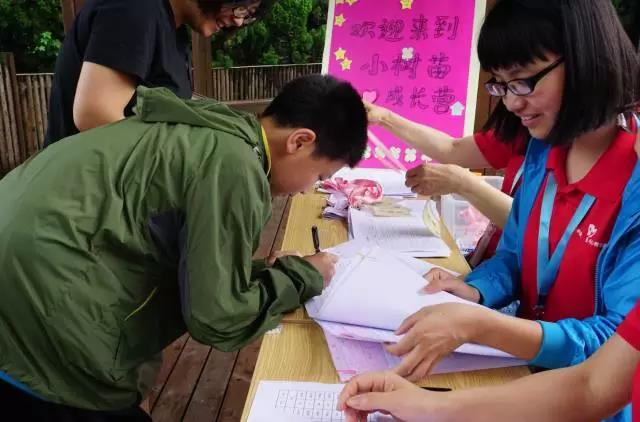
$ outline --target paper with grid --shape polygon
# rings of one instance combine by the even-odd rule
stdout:
[[[295,422],[337,422],[345,420],[343,412],[336,410],[338,397],[343,388],[343,384],[328,384],[299,382],[261,381],[256,392],[249,417],[247,422],[270,422],[274,421]],[[379,414],[369,415],[368,422],[375,422],[392,421],[392,418]]]

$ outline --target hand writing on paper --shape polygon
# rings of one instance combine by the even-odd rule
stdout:
[[[318,270],[322,276],[324,281],[324,287],[326,288],[335,274],[335,265],[338,260],[338,256],[325,252],[320,252],[313,255],[306,256],[303,258]]]
[[[477,337],[480,325],[479,321],[483,321],[483,312],[492,312],[485,308],[462,304],[452,303],[443,304],[426,307],[405,319],[396,332],[397,335],[405,335],[399,343],[385,346],[388,352],[397,356],[403,356],[403,360],[393,371],[411,381],[417,381],[427,376],[438,362],[463,344],[468,342]]]
[[[396,420],[407,421],[423,420],[425,400],[429,394],[401,377],[393,373],[388,372],[384,373],[368,373],[352,378],[344,387],[338,399],[337,409],[345,412],[346,422],[355,422],[366,421],[368,414],[378,411],[392,415]],[[442,393],[430,393],[435,396]]]
[[[427,273],[424,277],[428,283],[422,291],[427,294],[437,293],[441,291],[447,292],[464,299],[471,301],[475,303],[479,303],[481,298],[479,291],[475,288],[467,284],[461,277],[457,277],[440,268],[434,268]]]
[[[295,256],[302,257],[301,253],[297,251],[277,251],[275,252],[274,252],[266,258],[266,262],[268,266],[273,266],[275,263],[276,259],[286,256]]]
[[[431,196],[443,195],[453,193],[460,193],[471,177],[475,177],[467,170],[459,166],[451,164],[441,164],[429,163],[413,168],[406,173],[406,186],[411,188],[412,192],[422,195]]]
[[[388,119],[390,112],[389,110],[383,107],[378,106],[366,101],[363,101],[367,114],[368,120],[370,124],[374,124],[376,125],[381,123]]]

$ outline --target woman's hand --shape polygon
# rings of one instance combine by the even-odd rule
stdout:
[[[466,300],[476,303],[480,303],[481,295],[477,289],[469,285],[463,280],[461,276],[455,276],[440,268],[434,268],[424,276],[428,283],[422,291],[427,294],[432,294],[444,291]]]
[[[391,113],[391,111],[385,108],[366,101],[363,101],[367,114],[369,124],[378,125],[386,121]]]
[[[402,361],[393,371],[411,381],[417,381],[426,377],[438,362],[463,344],[468,342],[478,337],[482,330],[483,324],[486,320],[487,312],[493,312],[485,308],[472,305],[453,303],[447,303],[439,305],[428,306],[410,316],[404,321],[395,333],[404,336],[397,344],[387,345],[385,350],[394,355],[403,357]]]
[[[365,422],[369,414],[379,411],[391,415],[396,419],[402,421],[410,421],[425,420],[424,411],[429,402],[433,401],[438,393],[430,394],[397,375],[389,372],[383,373],[368,373],[353,378],[345,385],[338,399],[338,410],[345,411],[346,422]]]
[[[431,163],[416,167],[408,171],[406,175],[406,186],[411,188],[412,192],[422,195],[435,196],[456,193],[460,194],[467,185],[474,182],[473,178],[477,178],[466,169],[454,164],[439,164]]]

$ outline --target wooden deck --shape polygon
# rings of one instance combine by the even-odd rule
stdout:
[[[236,352],[228,353],[221,352],[197,342],[185,334],[164,351],[162,368],[155,386],[143,406],[157,422],[193,421],[222,422],[235,422],[240,420],[256,362],[261,339]],[[255,255],[256,258],[266,257],[273,251],[278,250],[282,243],[290,202],[288,197],[274,198],[272,217],[264,231],[259,248]]]

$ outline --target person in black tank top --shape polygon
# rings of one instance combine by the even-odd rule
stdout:
[[[251,23],[261,16],[275,0],[229,0],[225,1],[203,0],[87,0],[67,34],[57,59],[49,107],[48,127],[45,142],[46,146],[79,132],[119,120],[131,115],[135,99],[135,88],[139,85],[168,88],[181,98],[191,98],[192,88],[188,26],[207,38],[221,30],[236,28]]]

